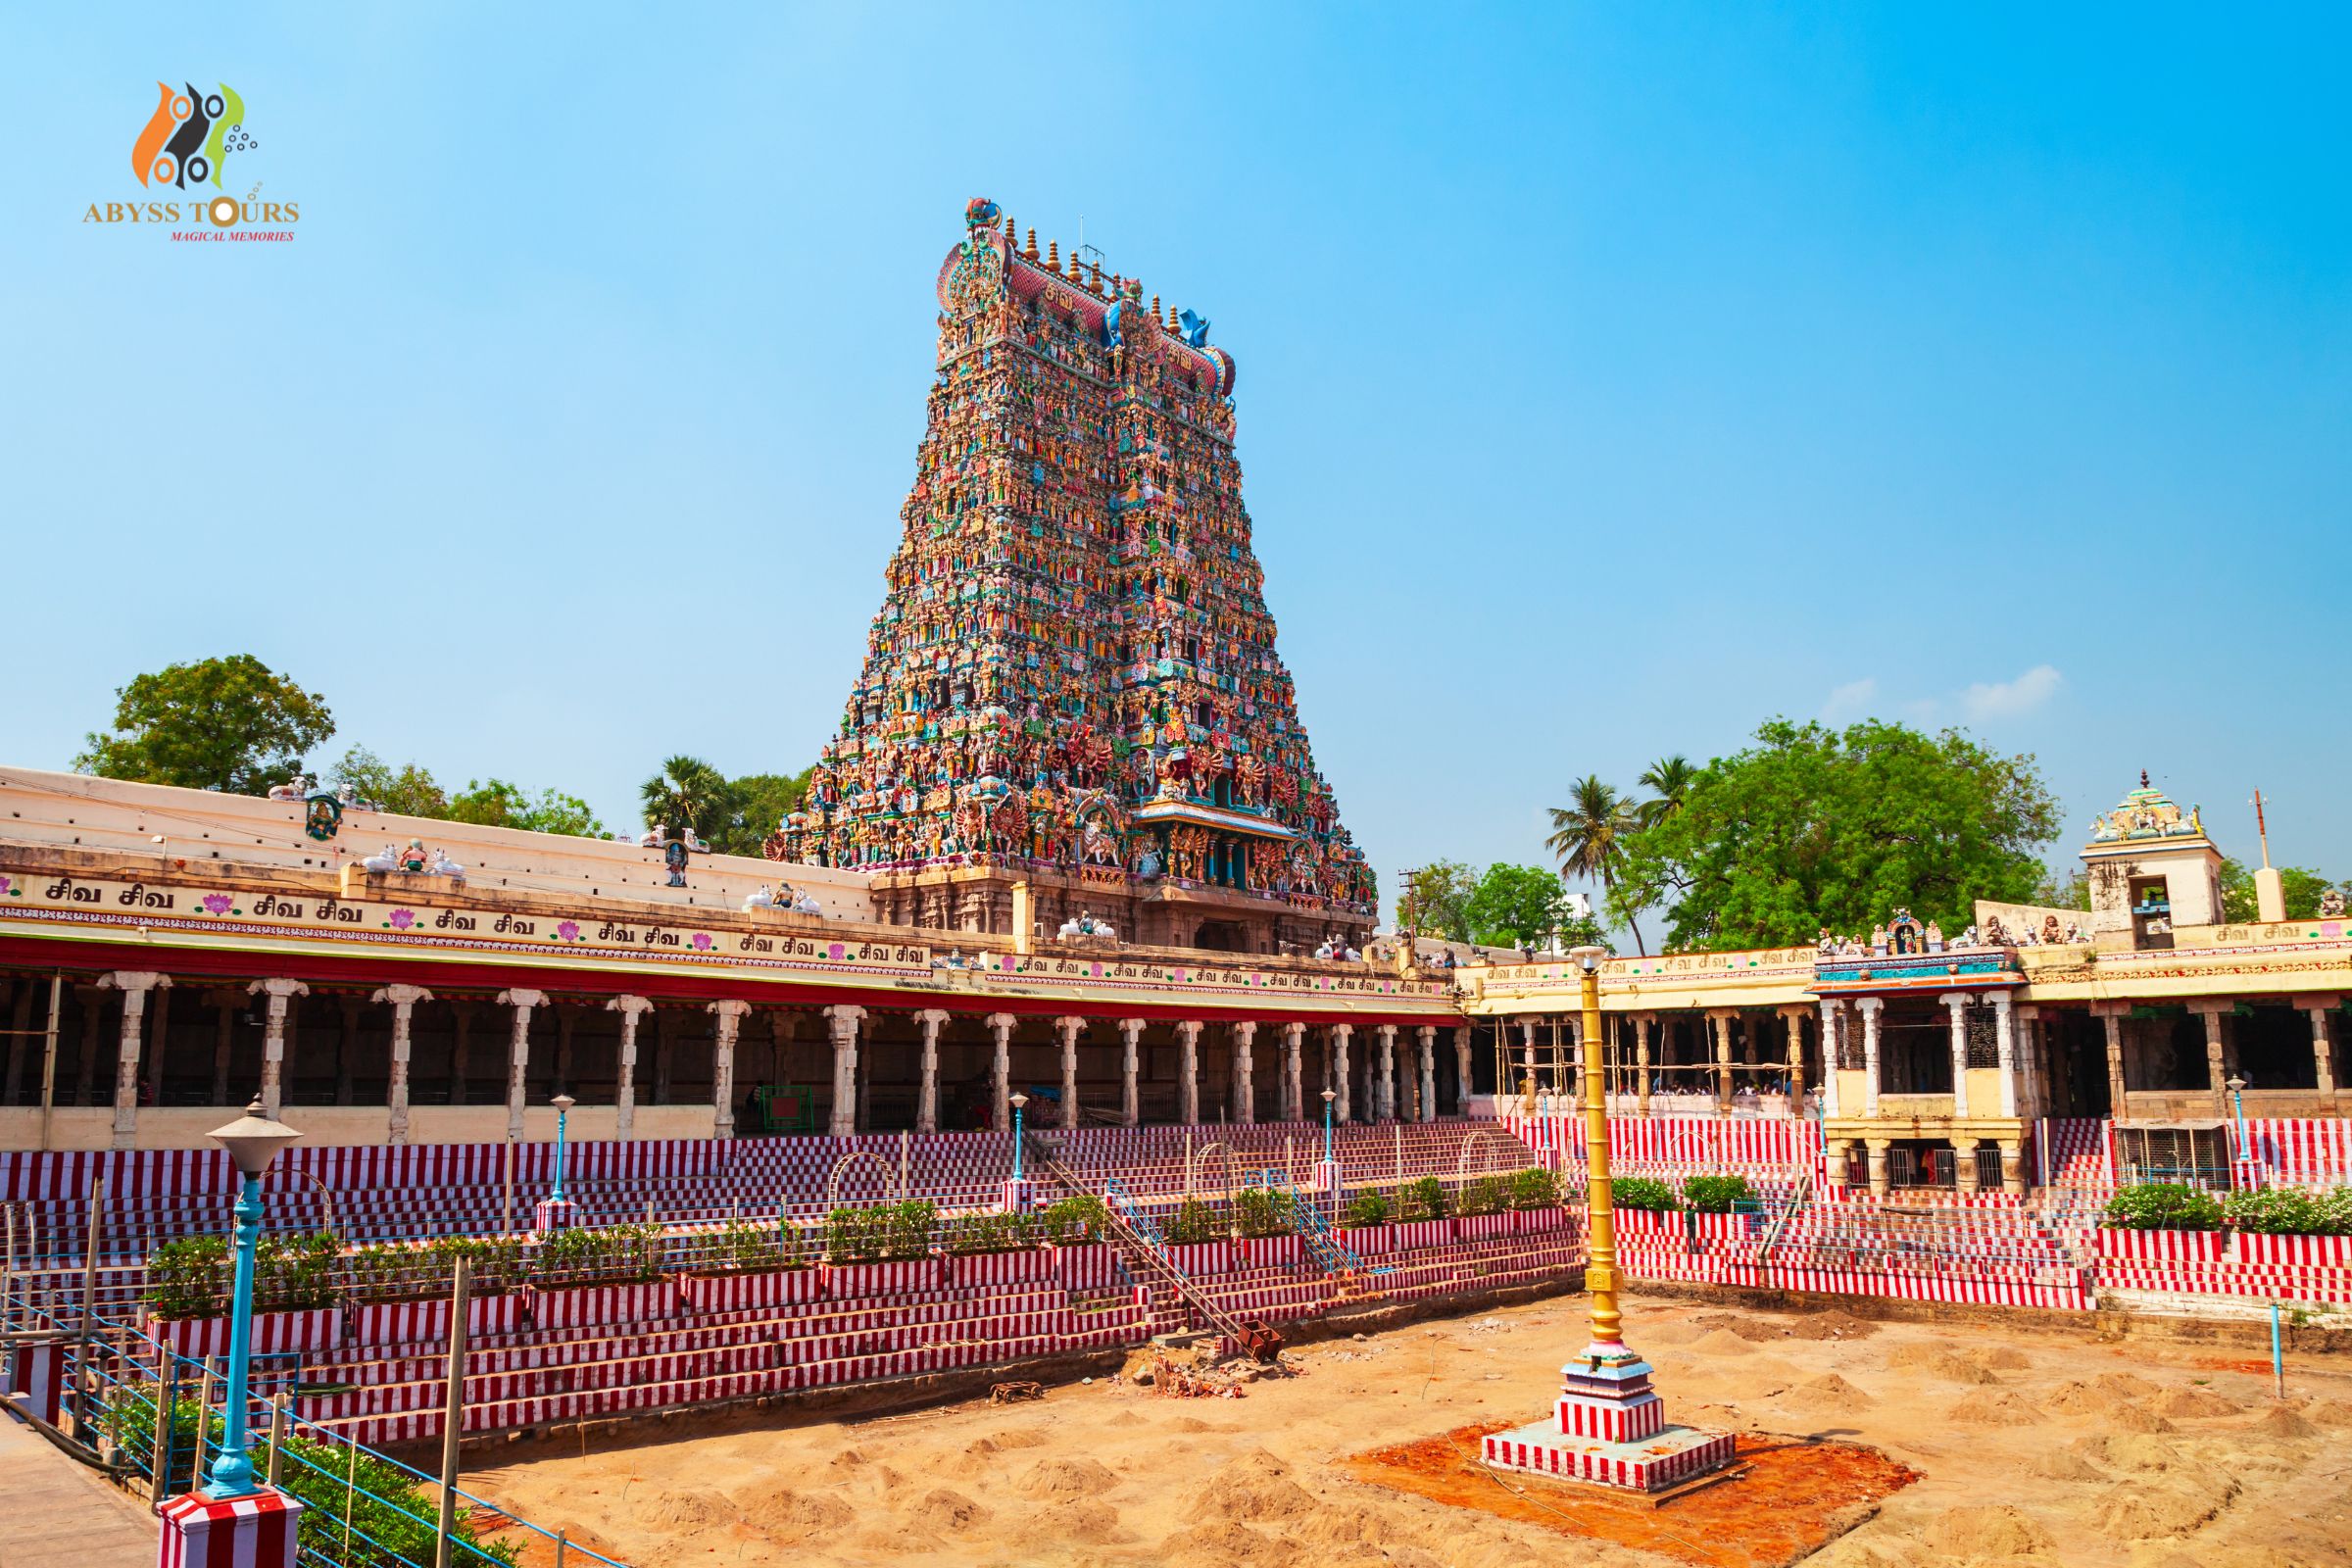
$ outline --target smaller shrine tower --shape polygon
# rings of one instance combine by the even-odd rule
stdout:
[[[2205,832],[2199,808],[2182,808],[2150,784],[2143,768],[2139,788],[2129,793],[2115,808],[2094,817],[2092,839],[2081,852],[2089,881],[2092,936],[2101,946],[2149,950],[2172,949],[2178,928],[2215,925],[2225,918],[2220,875],[2224,857]]]

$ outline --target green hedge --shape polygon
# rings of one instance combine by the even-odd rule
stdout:
[[[1458,1196],[1457,1211],[1461,1216],[1472,1217],[1491,1215],[1502,1211],[1508,1200],[1509,1189],[1504,1177],[1489,1175],[1476,1178],[1465,1184]]]
[[[581,1227],[553,1232],[540,1241],[531,1264],[534,1284],[555,1288],[592,1284],[646,1283],[662,1278],[664,1252],[661,1226],[644,1222],[596,1228]]]
[[[1395,1214],[1399,1223],[1445,1218],[1448,1211],[1447,1197],[1443,1183],[1435,1176],[1426,1176],[1397,1187],[1395,1201]]]
[[[2223,1218],[2222,1204],[2209,1193],[2183,1184],[2154,1183],[2122,1188],[2111,1197],[2102,1215],[2107,1228],[2143,1230],[2152,1229],[2207,1231],[2219,1228]]]
[[[225,1315],[233,1285],[233,1268],[225,1236],[205,1236],[167,1243],[150,1255],[145,1299],[152,1314],[168,1318],[205,1318]],[[304,1235],[261,1237],[257,1250],[254,1302],[257,1311],[297,1310],[330,1306],[335,1302],[341,1246],[329,1231]]]
[[[1355,1230],[1388,1224],[1391,1214],[1391,1205],[1388,1200],[1378,1193],[1365,1192],[1348,1200],[1343,1211],[1342,1225]]]
[[[1628,1176],[1614,1179],[1611,1185],[1612,1204],[1614,1208],[1653,1212],[1672,1212],[1681,1206],[1673,1190],[1663,1181],[1649,1177]]]
[[[2338,1236],[2352,1235],[2352,1188],[2338,1188],[2319,1194],[2290,1188],[2231,1193],[2223,1202],[2224,1218],[2230,1227],[2247,1233]]]
[[[1552,1171],[1540,1167],[1530,1167],[1514,1174],[1510,1179],[1510,1206],[1520,1210],[1536,1210],[1557,1206],[1559,1202],[1558,1177]]]
[[[1684,1205],[1695,1212],[1723,1213],[1732,1212],[1740,1202],[1752,1200],[1755,1196],[1753,1188],[1745,1177],[1738,1175],[1692,1176],[1684,1183],[1682,1197]]]
[[[938,1217],[936,1204],[924,1200],[906,1200],[898,1202],[867,1207],[842,1207],[832,1210],[826,1224],[826,1250],[836,1263],[915,1259],[927,1255]]]

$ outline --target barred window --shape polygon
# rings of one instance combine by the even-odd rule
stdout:
[[[1966,1065],[1971,1068],[1996,1068],[2000,1066],[1995,1009],[1988,1004],[1972,1004],[1963,1009],[1965,1037]]]

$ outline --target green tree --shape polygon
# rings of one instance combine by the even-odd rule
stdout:
[[[425,768],[412,761],[395,770],[365,746],[353,746],[333,767],[329,778],[334,787],[353,789],[361,799],[374,803],[387,812],[436,818],[447,816],[449,809],[448,796]]]
[[[1598,882],[1612,910],[1623,917],[1640,953],[1646,951],[1634,916],[1651,901],[1627,902],[1616,898],[1627,865],[1626,841],[1641,829],[1640,808],[1592,774],[1571,785],[1571,807],[1548,808],[1553,830],[1544,845],[1560,859],[1562,876]]]
[[[2334,883],[2314,869],[2288,866],[2279,868],[2285,918],[2292,921],[2316,917],[2321,898]],[[2253,871],[2234,858],[2225,858],[2220,873],[2225,921],[2247,924],[2260,918]]]
[[[1996,756],[1956,730],[1936,736],[1873,719],[1839,731],[1776,718],[1758,729],[1755,746],[1698,770],[1680,809],[1625,844],[1623,877],[1642,905],[1666,903],[1675,949],[1720,950],[1808,944],[1821,928],[1866,930],[1899,905],[1956,931],[1973,917],[1973,899],[2027,903],[2047,878],[2037,853],[2058,835],[2058,809],[2032,758]]]
[[[1422,867],[1405,870],[1400,877],[1396,920],[1400,931],[1457,942],[1471,941],[1467,906],[1478,881],[1466,863],[1441,860]]]
[[[1538,867],[1498,863],[1489,866],[1468,899],[1465,911],[1473,942],[1489,946],[1531,948],[1545,942],[1554,928],[1566,920],[1566,900],[1558,874]]]
[[[782,817],[800,808],[806,798],[813,769],[790,775],[769,773],[743,775],[730,782],[732,817],[717,834],[706,835],[714,848],[724,853],[760,857],[767,837],[777,831]]]
[[[494,777],[484,782],[468,781],[466,789],[452,800],[443,815],[449,820],[530,831],[587,837],[601,836],[604,830],[591,808],[581,799],[548,788],[533,799],[514,783]]]
[[[2083,869],[2078,865],[2063,880],[2047,873],[2041,877],[2031,903],[2040,906],[2088,911],[2091,906],[2088,878]]]
[[[302,769],[307,753],[333,733],[334,722],[323,698],[277,674],[249,654],[168,665],[163,671],[140,674],[120,690],[112,734],[88,734],[87,751],[75,759],[75,769],[98,776],[259,796]]]
[[[706,843],[714,843],[734,822],[739,813],[733,789],[723,775],[702,760],[680,755],[664,760],[659,772],[641,785],[641,798],[648,826],[663,823],[680,835],[689,826]]]

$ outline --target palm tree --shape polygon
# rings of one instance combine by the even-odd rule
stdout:
[[[1637,780],[1637,784],[1653,792],[1654,798],[1639,806],[1641,824],[1644,828],[1656,825],[1682,808],[1697,771],[1685,757],[1679,754],[1653,762]]]
[[[679,832],[690,826],[706,843],[714,840],[724,827],[731,810],[731,793],[725,777],[708,763],[689,756],[673,756],[662,762],[661,771],[641,785],[641,795],[648,825],[664,822]]]
[[[1593,774],[1572,784],[1570,808],[1548,808],[1554,831],[1545,840],[1546,847],[1559,858],[1562,875],[1599,881],[1605,892],[1613,892],[1626,856],[1623,840],[1642,828],[1641,809]],[[1639,953],[1645,953],[1645,946],[1629,909],[1626,921]]]

